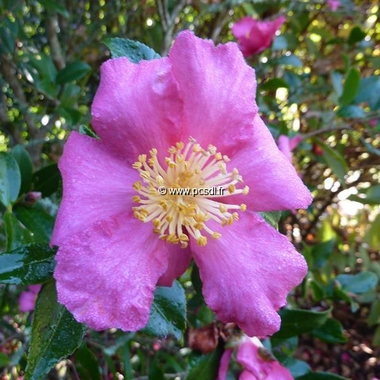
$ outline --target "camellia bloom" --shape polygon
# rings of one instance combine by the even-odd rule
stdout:
[[[30,285],[27,290],[22,292],[19,298],[19,308],[21,312],[29,312],[34,310],[37,297],[39,292],[41,288],[41,285]]]
[[[111,59],[102,65],[100,84],[92,106],[92,125],[100,139],[96,139],[73,132],[68,139],[59,165],[63,178],[63,196],[51,243],[59,247],[54,277],[57,281],[58,298],[74,315],[76,319],[97,330],[114,327],[128,331],[141,329],[147,323],[156,285],[170,286],[174,280],[185,271],[193,256],[199,268],[206,302],[222,321],[235,321],[247,334],[265,336],[279,330],[280,318],[276,311],[286,303],[287,292],[303,280],[307,269],[305,261],[286,238],[265,222],[258,212],[305,207],[311,202],[311,196],[292,166],[278,149],[269,131],[260,118],[255,100],[256,81],[253,69],[247,65],[236,44],[230,43],[216,47],[211,41],[203,41],[188,31],[178,34],[168,57],[134,64],[126,58]],[[200,193],[196,196],[177,193],[195,189]]]
[[[332,11],[336,11],[340,5],[340,0],[327,0],[327,3],[331,10]]]
[[[237,355],[237,361],[244,366],[244,371],[239,375],[239,380],[294,380],[288,369],[281,365],[269,351],[265,349],[259,339],[256,337],[251,338],[244,336],[238,344]],[[221,360],[217,380],[226,380],[227,377],[228,365],[234,350],[228,348],[224,353]]]
[[[292,161],[292,153],[291,153],[300,143],[303,139],[302,135],[297,135],[291,138],[285,135],[280,135],[278,139],[278,146],[280,150],[287,158],[291,163]]]
[[[245,57],[247,57],[259,53],[268,48],[269,48],[276,33],[285,21],[285,16],[281,16],[272,21],[262,21],[246,16],[232,26],[232,32],[238,41],[239,47]]]

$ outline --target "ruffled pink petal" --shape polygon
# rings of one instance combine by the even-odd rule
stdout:
[[[59,167],[63,178],[63,197],[56,221],[51,244],[58,245],[68,237],[86,228],[93,223],[124,211],[129,212],[132,207],[132,196],[136,194],[132,187],[133,182],[138,179],[138,174],[125,160],[114,155],[110,152],[103,142],[95,139],[72,132],[65,146],[63,155],[59,163]]]
[[[22,292],[20,295],[19,300],[19,308],[21,312],[29,312],[33,310],[34,310],[36,301],[38,294],[39,290],[41,289],[41,285],[30,285],[27,290]]]
[[[279,150],[276,145],[268,129],[259,116],[255,116],[254,123],[253,137],[250,144],[243,149],[237,154],[230,157],[231,159],[227,166],[231,169],[236,167],[243,178],[244,184],[249,186],[249,194],[245,196],[241,195],[230,197],[229,202],[247,204],[249,210],[261,212],[299,208],[305,208],[311,203],[312,199],[311,193],[302,182],[293,166]]]
[[[123,157],[127,157],[129,161],[135,161],[139,154],[148,154],[150,149],[157,148],[160,156],[166,154],[169,147],[179,141],[181,132],[182,104],[176,83],[171,72],[171,65],[168,58],[146,61],[142,61],[138,64],[133,64],[126,58],[110,59],[102,65],[100,83],[92,107],[92,124],[95,130],[111,151]]]
[[[246,370],[244,370],[239,376],[239,380],[261,380],[261,378],[255,376],[250,372]]]
[[[167,268],[167,256],[166,243],[159,239],[152,232],[152,226],[141,222],[128,212],[98,222],[64,240],[60,246],[56,258],[57,264],[54,275],[57,281],[58,301],[66,306],[78,321],[86,324],[97,331],[109,328],[119,328],[125,331],[135,331],[145,326],[148,320],[154,292],[157,281]]]
[[[192,254],[189,248],[183,249],[179,245],[167,244],[168,254],[168,267],[164,274],[159,278],[157,285],[162,286],[172,286],[173,281],[184,273],[189,266],[192,256]]]
[[[285,156],[291,163],[292,161],[292,155],[290,147],[290,140],[288,136],[284,135],[280,135],[278,139],[278,147],[279,149]]]
[[[277,331],[280,326],[280,318],[276,311],[286,304],[286,298],[289,291],[301,282],[307,271],[307,267],[304,259],[294,248],[287,238],[279,233],[256,215],[247,211],[240,216],[240,220],[229,226],[223,227],[209,223],[213,229],[223,234],[220,239],[209,239],[206,247],[200,247],[192,240],[191,245],[195,260],[199,268],[206,302],[223,323],[234,322],[248,335],[263,337],[270,335]]]
[[[232,355],[233,351],[232,349],[226,349],[223,354],[221,358],[219,367],[217,380],[225,380],[227,379],[227,375],[229,363]]]
[[[257,106],[255,101],[256,83],[254,71],[245,62],[236,44],[228,43],[215,47],[212,41],[199,39],[190,31],[185,31],[178,35],[169,54],[170,61],[172,62],[174,75],[179,84],[180,90],[184,105],[184,117],[185,129],[183,135],[183,140],[187,140],[189,136],[195,138],[200,145],[205,148],[210,144],[214,145],[224,154],[231,155],[248,139],[252,132],[251,122],[257,112]]]
[[[269,48],[277,31],[285,21],[285,16],[281,16],[272,21],[262,21],[254,19],[250,17],[245,17],[233,25],[232,30],[234,36],[238,39],[239,47],[244,55],[246,57],[259,53],[267,48]]]
[[[252,379],[279,380],[294,380],[288,369],[282,366],[278,361],[274,360],[263,359],[259,353],[259,347],[263,345],[256,338],[245,338],[239,346],[237,354],[237,361],[245,367],[246,371],[245,375],[239,377],[239,380],[244,379]],[[254,343],[257,340],[258,344]]]

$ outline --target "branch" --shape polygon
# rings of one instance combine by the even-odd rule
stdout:
[[[54,63],[59,70],[62,70],[65,66],[65,61],[60,44],[58,38],[57,32],[58,20],[57,15],[55,14],[48,13],[46,20],[46,32],[50,47],[51,55]]]

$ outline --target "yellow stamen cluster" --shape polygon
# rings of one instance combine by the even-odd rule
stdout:
[[[218,202],[216,198],[239,194],[248,194],[248,186],[242,187],[243,180],[236,167],[229,173],[225,165],[230,159],[218,152],[215,146],[209,145],[206,151],[191,138],[186,146],[182,141],[168,149],[169,157],[165,158],[166,170],[162,167],[157,157],[157,149],[153,149],[149,152],[150,158],[143,154],[138,156],[138,161],[131,166],[139,172],[141,179],[133,184],[133,188],[139,195],[133,196],[132,200],[140,205],[133,208],[134,216],[144,222],[152,222],[154,232],[158,234],[160,238],[170,243],[179,244],[185,249],[189,243],[189,236],[193,237],[201,247],[207,244],[205,233],[216,239],[220,238],[221,234],[212,230],[208,224],[211,220],[224,226],[229,225],[240,218],[236,210],[246,211],[246,204],[237,205]],[[164,195],[161,189],[186,189],[214,188],[223,189],[216,195],[184,195],[172,194],[168,190]]]

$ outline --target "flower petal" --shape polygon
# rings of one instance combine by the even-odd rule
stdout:
[[[294,248],[287,238],[279,233],[256,215],[247,211],[241,215],[240,220],[228,227],[210,226],[223,235],[218,240],[210,239],[205,247],[199,246],[192,240],[191,245],[195,260],[199,268],[206,302],[217,315],[222,322],[236,322],[249,337],[255,335],[261,337],[271,335],[280,328],[280,317],[275,311],[286,304],[286,297],[289,291],[301,282],[307,271],[307,267],[304,259]]]
[[[226,380],[227,378],[228,369],[230,360],[232,356],[233,350],[231,349],[226,349],[223,354],[220,361],[219,367],[217,380]]]
[[[92,225],[87,229],[68,238],[61,244],[56,257],[57,264],[54,275],[57,281],[58,301],[66,306],[77,320],[96,330],[101,330],[114,327],[127,331],[135,331],[145,326],[148,320],[155,286],[159,277],[163,274],[167,267],[167,254],[165,243],[159,239],[153,234],[151,225],[142,223],[130,214],[124,213],[116,217],[112,217]]]
[[[79,231],[85,229],[93,223],[124,211],[129,212],[132,207],[131,197],[135,195],[131,185],[138,177],[137,172],[123,159],[117,157],[110,152],[103,142],[95,139],[72,132],[65,146],[63,155],[60,160],[59,166],[63,179],[63,197],[56,221],[51,244],[60,245],[66,238]]]
[[[250,190],[248,196],[233,196],[230,201],[247,204],[249,210],[263,212],[307,207],[312,202],[312,197],[310,192],[303,183],[292,164],[287,159],[279,150],[268,129],[258,115],[254,120],[254,128],[253,137],[250,144],[248,145],[237,154],[231,158],[229,165],[231,168],[236,167],[243,178],[244,184],[249,186]]]
[[[178,91],[177,84],[172,76],[170,61],[166,58],[148,61],[142,61],[138,64],[131,63],[127,58],[110,59],[101,66],[101,80],[92,107],[92,125],[99,136],[115,154],[127,157],[129,161],[135,161],[139,154],[147,154],[151,148],[157,148],[160,154],[166,153],[168,148],[179,140],[181,131],[182,105]]]
[[[182,249],[179,245],[167,244],[168,254],[168,267],[165,273],[159,278],[157,285],[162,286],[172,286],[173,281],[184,273],[189,266],[192,256],[190,249],[188,248]]]
[[[174,75],[179,84],[181,94],[184,104],[185,129],[183,139],[193,136],[201,146],[207,148],[208,144],[213,144],[224,154],[232,154],[234,150],[239,148],[252,132],[251,122],[258,109],[255,101],[256,85],[254,70],[246,64],[242,55],[235,43],[229,43],[215,47],[212,41],[203,40],[194,36],[193,32],[185,31],[178,35],[169,54],[170,61],[172,62]]]

